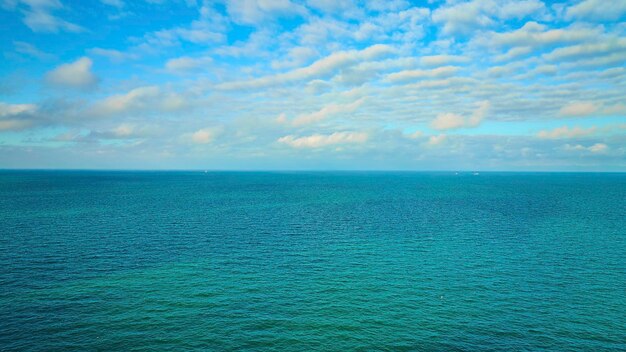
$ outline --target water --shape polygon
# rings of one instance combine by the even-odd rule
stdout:
[[[253,350],[258,351],[437,350],[626,350],[626,174],[585,174],[315,173],[93,172],[5,171],[0,173],[0,351],[116,350]]]

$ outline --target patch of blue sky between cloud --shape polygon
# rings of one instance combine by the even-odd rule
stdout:
[[[0,89],[0,139],[5,147],[25,148],[37,145],[41,154],[47,148],[68,152],[96,167],[105,155],[118,157],[152,168],[159,159],[165,167],[181,167],[181,159],[195,167],[217,168],[227,160],[240,160],[242,169],[249,165],[294,168],[330,168],[343,164],[366,168],[369,155],[372,168],[454,169],[469,163],[492,168],[494,159],[505,169],[532,168],[533,154],[538,167],[553,162],[566,168],[625,169],[626,150],[624,132],[626,76],[625,7],[619,2],[606,3],[595,0],[559,2],[491,0],[411,2],[401,1],[185,1],[112,1],[2,0],[0,13],[11,32],[0,44],[5,65],[0,69],[0,79],[12,78],[6,89]],[[12,167],[12,161],[0,158],[0,166]],[[26,104],[37,109],[15,113]],[[39,24],[31,16],[38,10]],[[514,158],[529,158],[523,164]]]

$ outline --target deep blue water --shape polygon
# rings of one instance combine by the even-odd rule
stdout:
[[[580,351],[626,350],[626,174],[416,173],[311,173],[0,171],[0,351],[100,350],[105,351],[206,350],[301,351],[525,350]]]

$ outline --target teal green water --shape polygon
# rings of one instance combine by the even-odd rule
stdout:
[[[514,350],[591,351],[626,350],[626,174],[582,174],[326,173],[73,172],[5,171],[0,173],[0,351],[120,350],[313,351]]]

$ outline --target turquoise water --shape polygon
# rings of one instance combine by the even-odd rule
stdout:
[[[479,350],[626,350],[626,174],[567,174],[341,173],[67,172],[37,171],[1,171],[0,180],[0,351],[119,350],[151,351],[160,350],[348,351]]]

